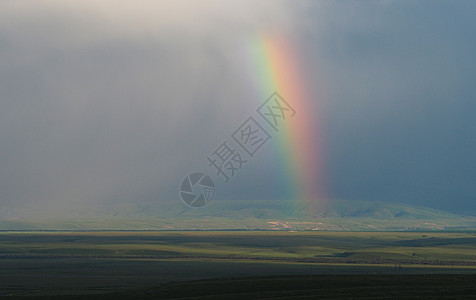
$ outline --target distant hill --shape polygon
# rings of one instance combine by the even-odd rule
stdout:
[[[120,230],[188,230],[216,230],[220,229],[269,230],[447,230],[476,229],[476,218],[471,216],[466,217],[430,208],[398,203],[355,201],[331,201],[314,211],[305,205],[297,205],[286,201],[270,200],[244,201],[217,201],[202,209],[189,208],[180,201],[160,203],[121,203],[97,205],[80,208],[68,208],[54,214],[47,214],[48,208],[32,207],[5,212],[0,218],[0,230],[58,229],[63,230],[99,230],[103,229]]]
[[[375,201],[344,201],[340,200],[330,202],[320,216],[334,218],[365,218],[388,219],[392,219],[396,218],[401,219],[440,219],[459,218],[459,215],[439,210],[426,207],[409,205],[400,203],[391,203]]]
[[[336,200],[330,201],[324,206],[316,211],[311,210],[305,205],[290,204],[286,201],[268,200],[258,200],[256,201],[224,201],[199,209],[188,208],[184,205],[160,205],[156,203],[150,203],[134,204],[130,203],[112,204],[89,208],[80,212],[84,217],[107,216],[127,218],[148,217],[224,217],[235,219],[255,218],[260,219],[285,218],[363,218],[386,219],[448,219],[462,217],[459,215],[431,208],[398,203],[390,203],[374,201],[352,201]]]

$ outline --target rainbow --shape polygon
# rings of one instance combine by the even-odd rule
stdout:
[[[251,65],[252,83],[258,96],[259,101],[263,102],[276,92],[296,111],[295,116],[284,121],[284,126],[280,125],[279,133],[273,138],[279,150],[283,180],[288,194],[286,198],[292,199],[294,204],[304,204],[306,208],[317,210],[323,206],[325,197],[323,146],[320,134],[319,113],[316,98],[307,87],[305,76],[302,76],[303,65],[299,60],[299,54],[287,40],[274,37],[261,37],[251,43],[249,49],[251,60]]]

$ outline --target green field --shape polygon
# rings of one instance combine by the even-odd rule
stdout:
[[[240,278],[252,276],[320,276],[328,274],[384,274],[391,276],[442,274],[446,276],[474,276],[476,272],[476,232],[297,232],[241,231],[135,232],[0,232],[0,295],[30,296],[110,293],[119,291],[157,289],[160,285],[171,282],[209,279]]]

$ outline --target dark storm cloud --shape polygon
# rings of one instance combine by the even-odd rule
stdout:
[[[328,5],[319,9],[323,17],[319,24],[326,24],[318,42],[320,65],[328,83],[327,122],[327,150],[330,168],[331,196],[338,198],[397,201],[430,206],[462,212],[476,209],[476,150],[475,86],[476,74],[474,57],[476,42],[471,36],[475,23],[470,12],[475,9],[474,3],[461,1],[453,5],[443,1],[404,2],[400,1],[381,5],[373,3],[355,3],[350,11],[336,5]]]

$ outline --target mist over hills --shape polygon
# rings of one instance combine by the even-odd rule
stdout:
[[[430,208],[405,204],[374,201],[334,200],[329,202],[315,214],[305,205],[290,204],[286,201],[273,200],[245,201],[223,201],[219,200],[206,207],[198,209],[190,208],[181,202],[157,203],[124,203],[92,205],[78,209],[72,208],[58,212],[53,215],[46,213],[47,208],[31,207],[7,211],[3,210],[0,216],[0,230],[217,230],[221,229],[226,230],[449,230],[476,229],[476,218],[472,216],[464,216]]]
[[[221,201],[200,209],[192,208],[182,205],[146,203],[136,204],[132,203],[112,204],[89,208],[82,211],[78,215],[85,217],[107,217],[138,218],[161,217],[184,218],[221,217],[233,219],[239,219],[254,218],[259,219],[288,218],[360,218],[383,219],[448,219],[461,217],[460,215],[425,207],[404,204],[373,201],[361,201],[339,200],[329,201],[319,212],[312,212],[306,205],[298,204],[289,204],[289,202],[276,200],[240,201]]]

